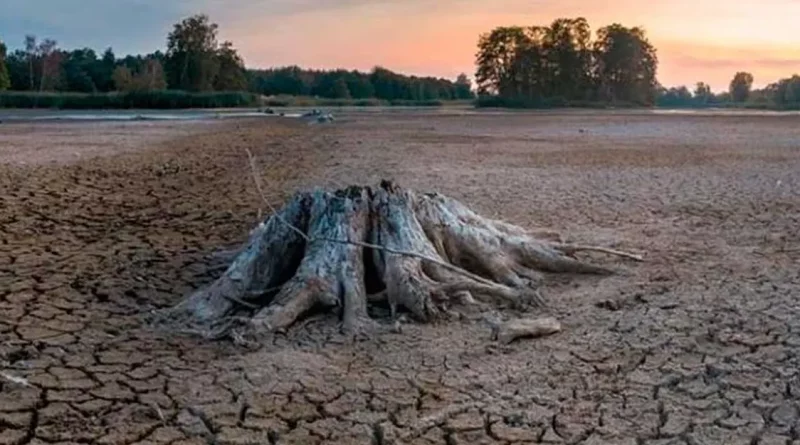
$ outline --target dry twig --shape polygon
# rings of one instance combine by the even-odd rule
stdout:
[[[591,246],[567,244],[555,244],[553,247],[567,255],[571,255],[575,253],[583,251],[603,253],[610,255],[624,257],[636,261],[643,262],[643,256],[631,253],[597,246]]]

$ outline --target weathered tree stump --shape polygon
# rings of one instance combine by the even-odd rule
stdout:
[[[339,314],[343,331],[353,333],[372,323],[367,312],[368,303],[387,302],[393,314],[398,309],[407,311],[419,321],[430,321],[461,305],[485,305],[510,304],[520,307],[544,304],[535,288],[541,273],[610,274],[612,270],[574,259],[574,252],[592,250],[640,259],[635,256],[606,249],[562,244],[552,240],[553,232],[528,230],[506,223],[481,217],[459,202],[437,193],[417,193],[384,181],[377,187],[355,186],[331,192],[321,190],[298,194],[283,207],[253,230],[248,241],[221,277],[207,287],[189,296],[169,312],[171,316],[212,338],[229,334],[232,326],[244,324],[256,332],[272,332],[285,330],[313,309],[326,309]]]

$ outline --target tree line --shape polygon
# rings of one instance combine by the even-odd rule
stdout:
[[[174,25],[166,40],[166,51],[118,57],[110,47],[100,54],[89,48],[61,50],[55,40],[26,36],[21,48],[12,51],[0,40],[0,89],[28,92],[141,92],[171,90],[194,92],[245,91],[270,96],[312,96],[334,99],[378,99],[392,101],[430,101],[474,98],[470,79],[463,73],[455,81],[432,77],[405,76],[378,66],[369,72],[347,70],[309,70],[295,66],[269,69],[248,69],[231,42],[218,42],[218,26],[204,14],[189,17]],[[480,104],[515,106],[550,106],[607,103],[672,107],[749,106],[771,108],[800,108],[800,75],[784,78],[761,89],[753,89],[753,75],[746,72],[736,72],[727,91],[714,94],[706,83],[699,81],[691,91],[687,86],[664,88],[657,81],[658,56],[643,29],[614,24],[598,29],[595,39],[585,18],[559,18],[547,26],[499,27],[479,36],[475,77]]]
[[[703,82],[698,82],[692,91],[687,86],[674,87],[668,89],[661,87],[658,94],[657,105],[664,107],[720,107],[739,106],[755,108],[800,109],[800,76],[794,75],[788,78],[781,79],[760,89],[753,89],[754,76],[747,72],[737,72],[730,82],[728,90],[716,94],[712,92],[709,86]]]
[[[295,67],[261,70],[245,68],[244,62],[231,42],[218,42],[218,25],[210,21],[207,15],[200,14],[189,17],[176,24],[168,35],[165,52],[157,51],[149,54],[118,57],[110,47],[100,54],[89,48],[69,50],[60,49],[53,39],[38,40],[35,36],[27,35],[22,47],[12,52],[0,40],[0,90],[36,92],[80,92],[84,93],[161,91],[167,89],[194,92],[233,91],[247,91],[267,95],[305,95],[339,99],[376,98],[390,100],[415,100],[468,99],[473,97],[470,82],[466,75],[462,75],[454,82],[446,79],[400,75],[379,67],[368,73],[343,70],[305,70]]]
[[[657,87],[656,76],[657,60],[656,51],[641,28],[628,28],[618,24],[607,26],[597,31],[597,38],[593,41],[590,26],[584,18],[566,19],[554,20],[549,26],[511,27],[500,27],[480,36],[476,61],[477,67],[476,78],[479,94],[533,105],[550,101],[576,102],[585,101],[624,102],[641,105],[649,105],[655,102]]]
[[[0,87],[17,91],[107,92],[114,91],[155,91],[169,88],[194,92],[243,90],[247,88],[246,73],[243,62],[230,42],[219,43],[217,39],[217,25],[211,23],[206,15],[197,15],[178,22],[168,36],[166,52],[157,51],[146,55],[129,55],[119,59],[110,47],[101,54],[90,48],[69,50],[59,49],[56,40],[46,39],[40,41],[33,35],[26,36],[23,47],[12,52],[0,51],[0,72],[5,72],[6,81]]]
[[[386,100],[410,100],[414,101],[472,99],[473,95],[469,78],[464,74],[459,75],[455,82],[442,78],[409,76],[396,73],[378,66],[368,73],[344,70],[305,70],[294,66],[264,70],[249,70],[252,91],[268,96],[277,95],[316,96],[337,99],[359,99],[374,98]]]
[[[800,75],[782,79],[759,90],[752,89],[754,78],[749,72],[737,72],[733,77],[727,91],[714,94],[706,83],[698,82],[692,92],[687,86],[664,88],[657,80],[658,58],[656,48],[651,44],[642,28],[613,24],[599,29],[594,40],[588,22],[583,18],[559,18],[548,26],[512,27],[498,27],[480,36],[476,58],[476,77],[480,105],[533,106],[583,105],[611,103],[646,106],[681,107],[744,106],[770,108],[800,108]]]

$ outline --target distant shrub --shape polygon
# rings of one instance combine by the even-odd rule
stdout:
[[[136,91],[121,93],[63,93],[4,92],[0,93],[0,108],[40,108],[63,109],[175,109],[198,108],[231,108],[249,106],[256,106],[260,104],[258,95],[246,92],[219,92],[195,93],[173,90],[161,91]]]

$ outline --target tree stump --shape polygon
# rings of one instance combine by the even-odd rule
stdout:
[[[384,181],[377,187],[354,186],[336,191],[319,190],[298,194],[252,231],[248,241],[221,277],[207,287],[189,296],[169,311],[170,317],[209,337],[217,338],[230,334],[233,327],[244,325],[256,332],[273,332],[286,330],[310,311],[322,309],[338,314],[343,332],[354,333],[373,323],[367,312],[368,304],[388,303],[393,317],[398,309],[406,311],[419,322],[432,321],[459,305],[486,305],[509,304],[521,307],[544,304],[535,287],[542,273],[611,274],[611,269],[587,263],[573,257],[576,252],[590,250],[620,255],[639,260],[637,256],[602,248],[561,244],[553,239],[553,232],[528,230],[504,222],[481,217],[461,203],[438,193],[418,193]]]

